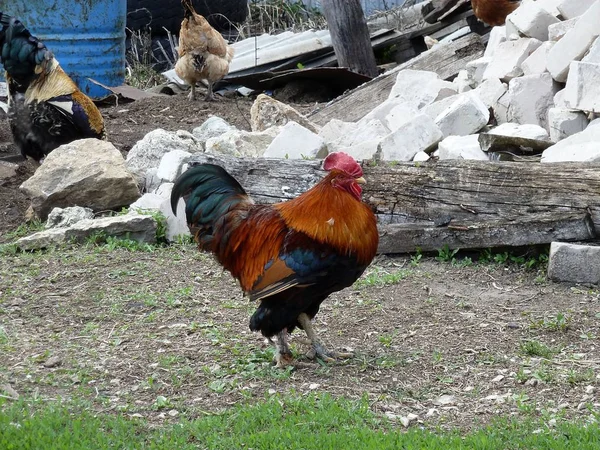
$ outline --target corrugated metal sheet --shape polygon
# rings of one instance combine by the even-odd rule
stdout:
[[[409,0],[361,0],[361,4],[365,15],[369,15],[379,11],[383,11],[395,8],[401,6]],[[322,9],[322,4],[321,0],[301,0],[306,6],[319,9]],[[419,3],[425,0],[417,0],[412,3]]]
[[[81,90],[93,98],[106,97],[110,92],[98,85],[91,83],[87,78],[92,78],[108,86],[118,86],[124,84],[125,72],[125,42],[126,0],[18,0],[11,2],[0,1],[0,9],[21,20],[34,36],[38,37],[54,54],[63,68],[74,80]]]

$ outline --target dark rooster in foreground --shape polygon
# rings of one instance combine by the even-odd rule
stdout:
[[[96,106],[86,95],[79,90],[71,78],[63,71],[58,62],[44,44],[31,34],[20,21],[0,12],[0,61],[5,69],[8,89],[9,121],[14,140],[24,157],[29,156],[38,162],[58,146],[83,138],[98,138],[103,139],[105,135],[103,118]]]
[[[315,186],[295,199],[271,205],[255,204],[238,182],[221,167],[210,164],[194,166],[185,172],[175,183],[171,197],[171,205],[174,212],[180,197],[186,197],[186,217],[191,232],[201,249],[213,252],[220,264],[238,280],[244,292],[253,300],[259,300],[260,304],[250,320],[250,329],[270,338],[276,335],[277,365],[281,367],[292,363],[292,357],[287,341],[287,335],[297,327],[304,329],[317,356],[327,361],[351,355],[327,350],[316,335],[311,322],[323,301],[331,294],[353,284],[375,257],[378,244],[378,233],[375,216],[369,207],[361,201],[362,168],[353,158],[341,152],[328,155],[323,164],[323,169],[329,173]]]
[[[505,24],[506,17],[516,9],[520,5],[520,0],[471,0],[473,10],[476,17],[483,22],[491,26],[500,26]]]

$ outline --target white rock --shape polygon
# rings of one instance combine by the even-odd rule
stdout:
[[[157,168],[163,155],[174,150],[180,150],[192,153],[199,153],[203,151],[202,146],[197,141],[178,136],[177,133],[166,131],[162,129],[157,129],[146,134],[142,140],[137,142],[128,153],[126,159],[126,163],[128,170],[140,177],[145,176],[147,170],[153,167]]]
[[[429,160],[431,158],[430,155],[425,152],[421,151],[414,156],[412,160],[415,162],[425,162]]]
[[[585,161],[593,162],[600,161],[600,126],[593,120],[585,130],[564,139],[547,149],[542,153],[541,162]]]
[[[445,137],[452,135],[459,136],[469,135],[478,131],[487,124],[489,117],[489,111],[486,105],[480,100],[478,95],[463,95],[449,107],[437,116],[435,121]]]
[[[553,24],[548,27],[548,40],[556,42],[562,38],[567,32],[573,28],[579,19],[579,17],[575,17],[575,18]]]
[[[440,160],[457,159],[482,160],[489,160],[488,154],[482,151],[479,144],[478,135],[469,135],[467,136],[451,136],[447,137],[438,144],[438,156]]]
[[[589,122],[586,115],[584,113],[561,108],[550,108],[548,112],[548,124],[550,133],[550,137],[553,142],[557,142],[582,131],[586,128]]]
[[[166,229],[165,233],[167,241],[171,242],[175,242],[182,236],[189,236],[190,234],[186,221],[185,212],[185,204],[183,199],[179,199],[177,210],[177,217],[172,213],[170,202],[170,192],[173,186],[173,183],[168,183],[164,189],[161,185],[162,192],[158,193],[148,193],[144,195],[130,206],[129,210],[129,214],[137,214],[146,212],[159,211],[166,217]]]
[[[283,126],[289,122],[293,121],[308,129],[314,133],[318,133],[318,127],[292,107],[264,94],[259,94],[256,99],[251,108],[250,114],[251,131],[263,131],[274,126]]]
[[[584,62],[600,64],[600,37],[598,37],[591,46],[581,61]]]
[[[243,130],[234,129],[227,132],[222,135],[208,139],[205,144],[207,153],[218,154],[226,154],[238,157],[261,157],[267,148],[272,142],[279,131],[279,127],[274,127],[261,132],[250,132]]]
[[[570,68],[564,95],[564,102],[571,108],[589,112],[600,112],[600,64],[580,62],[572,62]]]
[[[45,229],[52,228],[68,227],[75,223],[85,219],[94,219],[94,214],[92,209],[78,206],[73,207],[61,208],[53,208],[48,217],[45,225]]]
[[[410,161],[418,152],[433,149],[441,140],[443,135],[440,129],[428,115],[424,114],[419,114],[401,126],[395,131],[391,133],[382,140],[379,145],[379,152],[382,160],[395,161]]]
[[[568,110],[568,106],[565,100],[565,89],[563,88],[556,93],[554,97],[554,106],[560,108],[567,108]]]
[[[556,17],[557,17],[561,14],[560,13],[557,7],[563,0],[543,0],[538,2],[542,8],[546,9],[549,13]]]
[[[175,183],[166,182],[168,183],[164,183],[158,188],[157,188],[155,193],[161,197],[165,199],[170,199],[170,197],[174,184]]]
[[[353,122],[345,122],[334,118],[321,128],[318,134],[327,144],[336,140],[353,132],[357,129],[358,125]]]
[[[453,81],[453,83],[456,87],[458,93],[462,93],[467,92],[472,90],[471,84],[473,84],[473,80],[470,79],[468,71],[464,69],[459,71],[459,72]]]
[[[522,68],[525,75],[539,74],[543,73],[547,71],[546,63],[549,50],[553,47],[554,43],[549,41],[545,42],[532,53],[522,64]]]
[[[521,67],[522,62],[526,59],[541,45],[541,41],[531,38],[523,38],[517,40],[502,42],[498,47],[491,62],[487,67],[483,75],[483,79],[498,78],[505,82],[511,79],[522,75],[523,71]]]
[[[447,97],[441,100],[435,102],[425,107],[420,111],[425,114],[426,114],[435,120],[439,115],[453,104],[460,98],[467,94],[458,94],[453,96]]]
[[[327,154],[327,146],[324,140],[316,134],[295,122],[289,121],[282,127],[280,132],[266,149],[263,156],[268,157],[296,159],[311,158],[324,158]]]
[[[385,117],[383,123],[390,131],[394,131],[402,125],[407,122],[413,117],[418,114],[418,111],[411,107],[403,104],[399,104],[392,109]]]
[[[361,127],[366,123],[374,119],[378,120],[383,123],[385,123],[386,118],[389,113],[396,107],[403,104],[400,98],[393,97],[395,98],[389,98],[384,101],[378,105],[368,113],[360,119],[357,123],[358,126]],[[416,108],[412,108],[412,109],[416,111]]]
[[[490,78],[481,83],[473,92],[477,95],[488,108],[493,107],[497,104],[498,100],[506,93],[508,89],[508,85],[506,83],[502,83],[499,79],[495,78]]]
[[[154,192],[161,184],[161,179],[157,176],[158,168],[154,167],[147,169],[145,176],[144,187],[146,192]]]
[[[524,76],[512,79],[509,84],[508,95],[507,99],[509,106],[507,116],[509,122],[515,122],[521,124],[535,124],[547,128],[547,110],[554,105],[553,100],[558,89],[549,73],[543,73],[541,74]]]
[[[163,181],[171,182],[176,180],[179,176],[187,167],[187,163],[190,159],[192,155],[191,153],[180,150],[173,150],[163,156],[157,170],[157,177]]]
[[[526,124],[524,125],[520,125],[513,123],[506,123],[498,126],[488,132],[488,134],[492,134],[506,136],[517,137],[538,140],[547,140],[550,138],[547,130],[537,125]]]
[[[559,22],[560,21],[544,9],[536,2],[523,2],[517,9],[507,16],[506,21],[511,23],[522,35],[544,41],[548,40],[548,26]]]
[[[576,283],[585,283],[596,284],[600,282],[600,247],[596,246],[575,244],[558,242],[551,242],[548,266],[548,278],[558,281]]]
[[[488,42],[483,56],[491,58],[494,54],[499,44],[506,41],[506,30],[505,26],[497,26],[492,28],[489,34]]]
[[[572,61],[578,61],[583,57],[600,33],[600,1],[596,1],[579,20],[572,29],[567,32],[556,44],[549,52],[547,66],[549,71],[555,80],[561,82],[565,82],[567,78],[569,67]]]
[[[223,119],[217,116],[211,116],[201,125],[193,129],[192,133],[203,147],[208,139],[219,136],[227,132],[236,128]]]
[[[374,158],[378,153],[379,149],[380,138],[375,140],[370,140],[355,144],[350,147],[342,148],[335,151],[342,151],[348,154],[358,161]]]
[[[389,134],[390,130],[378,119],[374,118],[363,122],[357,123],[353,129],[349,128],[346,133],[336,140],[327,144],[329,152],[339,151],[345,148],[351,148],[362,144],[369,141],[379,141]]]
[[[492,61],[492,57],[485,56],[469,62],[465,65],[469,78],[472,79],[477,85],[483,81],[485,72]]]
[[[402,70],[397,75],[395,84],[392,88],[388,98],[390,99],[395,98],[400,102],[418,109],[424,108],[423,107],[443,98],[457,93],[454,85],[450,82],[439,79],[439,76],[434,72],[414,70]]]
[[[564,19],[571,19],[582,15],[589,9],[596,0],[562,0],[557,6],[558,10]]]

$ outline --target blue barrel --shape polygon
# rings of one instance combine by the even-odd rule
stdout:
[[[0,1],[1,11],[21,20],[27,29],[38,38],[52,51],[62,67],[73,79],[82,91],[94,99],[104,98],[111,93],[109,91],[91,82],[89,77],[107,86],[121,86],[125,81],[125,32],[127,0],[14,0],[8,2]]]

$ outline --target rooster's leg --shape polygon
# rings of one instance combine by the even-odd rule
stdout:
[[[216,100],[213,93],[213,84],[214,83],[210,82],[208,84],[208,91],[205,97],[205,101],[214,101]]]
[[[188,96],[188,98],[190,101],[194,101],[196,98],[196,88],[195,83],[193,84],[191,84],[191,88],[190,92]]]
[[[306,333],[312,344],[315,356],[319,357],[326,362],[332,362],[337,359],[343,359],[350,358],[354,355],[351,353],[345,353],[327,350],[316,334],[311,321],[307,314],[301,313],[298,317],[298,321]]]
[[[289,348],[288,341],[288,336],[287,329],[284,329],[276,335],[276,346],[277,350],[276,359],[276,363],[277,367],[284,368],[293,364],[293,359],[292,354]]]

